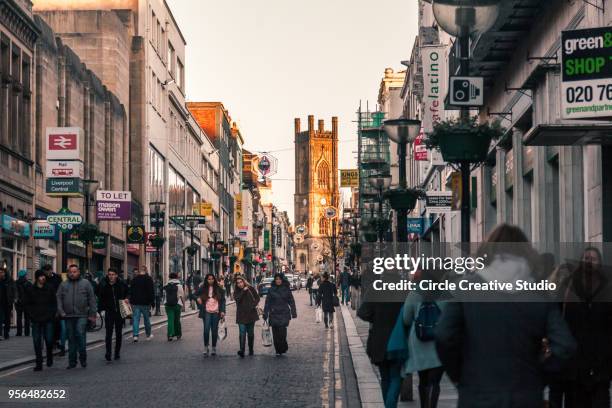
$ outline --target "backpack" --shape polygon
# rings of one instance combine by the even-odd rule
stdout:
[[[425,342],[434,340],[434,331],[442,311],[435,302],[431,301],[421,302],[415,321],[415,334],[418,339]]]
[[[165,304],[169,306],[173,306],[178,305],[178,284],[174,283],[169,284],[164,287],[166,294],[166,300]]]

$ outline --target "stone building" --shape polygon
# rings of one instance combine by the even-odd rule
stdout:
[[[295,226],[306,226],[307,231],[304,242],[296,246],[295,253],[296,270],[302,272],[312,271],[317,272],[323,269],[322,260],[331,260],[331,239],[334,234],[339,234],[337,223],[338,217],[334,220],[327,219],[324,213],[326,208],[335,207],[338,211],[339,199],[338,174],[338,117],[332,117],[332,131],[325,131],[324,120],[319,120],[317,129],[314,123],[314,116],[309,115],[307,130],[302,131],[299,117],[295,119],[295,175],[296,179],[294,201]],[[331,262],[327,262],[328,271],[332,272]]]

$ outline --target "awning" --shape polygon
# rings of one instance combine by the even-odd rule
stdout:
[[[559,146],[582,145],[592,144],[599,145],[604,145],[612,144],[612,124],[608,123],[582,123],[578,124],[545,124],[537,125],[523,136],[523,144],[529,146]]]

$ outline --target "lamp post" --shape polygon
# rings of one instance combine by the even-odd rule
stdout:
[[[383,228],[385,222],[383,218],[383,191],[388,190],[391,183],[391,174],[379,174],[370,176],[368,180],[371,186],[378,190],[378,202],[372,203],[372,209],[378,212],[377,227],[378,237],[381,244],[383,241],[383,235],[385,228]]]
[[[469,76],[470,72],[469,68],[470,36],[476,36],[489,30],[495,22],[499,13],[499,0],[432,0],[432,6],[434,17],[440,28],[449,34],[459,38],[459,54],[460,62],[459,75],[464,76]],[[470,161],[460,161],[461,181],[461,241],[465,243],[470,242]],[[469,107],[461,107],[460,114],[461,119],[465,121],[469,120]]]
[[[89,218],[91,197],[97,190],[99,185],[99,181],[90,179],[83,180],[85,197],[85,224],[89,226]],[[87,247],[86,250],[87,264],[86,273],[91,272],[91,263],[93,246],[92,241],[88,239],[86,243]]]
[[[160,238],[160,234],[161,228],[164,224],[165,216],[164,212],[166,204],[163,202],[150,202],[149,205],[150,221],[151,225],[155,227],[156,238]],[[160,251],[163,246],[163,242],[161,245],[156,245],[156,250],[155,273],[157,283],[161,282],[160,257],[161,259]]]
[[[396,119],[388,120],[383,123],[383,128],[391,140],[398,144],[399,170],[399,189],[398,193],[403,194],[407,194],[407,176],[406,167],[407,143],[414,140],[417,136],[421,127],[421,120],[402,119]],[[398,242],[408,242],[407,216],[408,212],[408,208],[396,208],[397,220],[397,229],[396,234]]]

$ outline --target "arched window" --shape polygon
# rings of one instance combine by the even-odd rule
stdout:
[[[326,236],[329,235],[328,232],[328,222],[327,218],[323,217],[321,217],[319,223],[319,234],[322,235]]]
[[[330,172],[328,163],[324,161],[318,165],[317,171],[318,187],[321,189],[329,189],[330,187]]]

